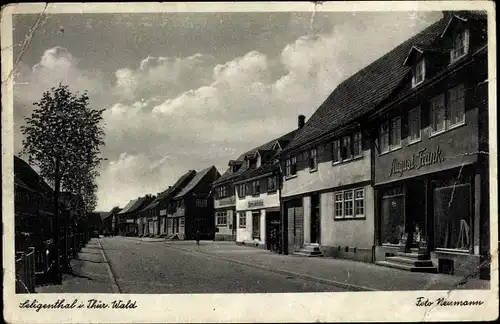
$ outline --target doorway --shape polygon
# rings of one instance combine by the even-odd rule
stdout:
[[[281,250],[280,245],[280,212],[266,212],[266,248],[271,251],[275,252],[279,252]]]
[[[320,206],[320,198],[319,194],[315,194],[311,196],[311,235],[310,240],[311,238],[311,243],[318,244],[320,244],[321,232]]]
[[[232,229],[232,240],[236,241],[237,221],[237,213],[234,211],[232,211],[232,225],[231,223]]]

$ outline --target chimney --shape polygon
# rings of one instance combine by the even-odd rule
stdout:
[[[303,115],[299,115],[298,118],[298,129],[304,128],[303,127],[305,124],[305,116]]]

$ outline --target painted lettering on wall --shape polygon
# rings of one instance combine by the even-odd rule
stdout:
[[[232,205],[233,205],[237,202],[236,201],[235,197],[229,197],[231,198],[227,198],[218,200],[219,206]]]
[[[443,154],[438,145],[434,151],[430,152],[425,148],[421,150],[416,154],[409,158],[402,160],[395,159],[393,160],[389,176],[397,175],[402,176],[405,172],[416,169],[419,169],[426,166],[443,162],[444,160]]]
[[[259,207],[265,206],[264,205],[264,201],[262,200],[253,200],[248,202],[248,208]]]

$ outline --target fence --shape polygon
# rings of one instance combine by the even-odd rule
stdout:
[[[31,293],[35,291],[35,247],[30,247],[27,252],[16,252],[16,260],[15,264],[16,270],[16,293]]]
[[[54,243],[51,239],[46,241],[37,243],[29,242],[29,245],[36,245],[27,247],[28,242],[19,242],[15,257],[16,285],[16,293],[31,293],[35,291],[35,286],[45,283],[49,278],[49,274],[55,265],[55,260],[52,249]],[[90,235],[87,231],[81,232],[74,231],[68,234],[66,247],[69,258],[75,258],[81,250],[90,240]],[[59,258],[63,258],[64,254],[64,249],[63,238],[61,236]]]

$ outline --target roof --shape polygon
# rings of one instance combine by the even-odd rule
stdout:
[[[14,155],[14,178],[18,185],[28,188],[35,191],[42,192],[52,192],[53,190],[35,170],[26,162],[22,159]]]
[[[99,214],[101,218],[101,220],[104,220],[113,214],[110,212],[96,211],[95,213]]]
[[[195,176],[196,172],[197,171],[191,170],[190,170],[183,175],[171,186],[164,191],[159,194],[153,201],[146,206],[143,210],[145,210],[153,208],[163,199],[167,198],[172,195],[173,195],[181,189],[181,186],[191,179],[191,178]]]
[[[441,32],[448,22],[443,18],[430,26],[418,34],[399,45],[375,61],[359,71],[341,83],[337,87],[321,105],[294,137],[291,142],[283,151],[283,154],[342,127],[372,110],[397,89],[401,82],[410,71],[410,68],[402,65],[413,44],[429,45],[440,36]]]
[[[262,165],[259,168],[255,169],[249,170],[238,177],[237,182],[246,180],[250,179],[266,174],[273,172],[279,168],[280,167],[276,165],[271,161]]]
[[[174,198],[175,199],[181,198],[195,188],[198,183],[202,181],[209,172],[215,169],[217,171],[214,165],[203,170],[196,173],[196,174],[191,180]]]
[[[294,130],[278,138],[272,140],[260,146],[248,151],[244,153],[238,157],[237,161],[243,161],[246,155],[257,153],[259,151],[267,151],[272,149],[276,142],[282,143],[286,143],[290,141],[294,136],[298,130]],[[224,174],[212,184],[216,185],[220,184],[225,182],[236,178],[245,172],[248,168],[244,163],[238,171],[233,173],[231,169],[232,168],[228,168]]]
[[[154,200],[154,197],[152,196],[145,196],[137,199],[133,205],[127,210],[127,213],[135,212],[135,211],[139,210],[145,206],[147,204],[153,200]]]
[[[128,212],[131,208],[139,199],[133,199],[135,200],[130,200],[130,202],[117,214],[124,214]]]

